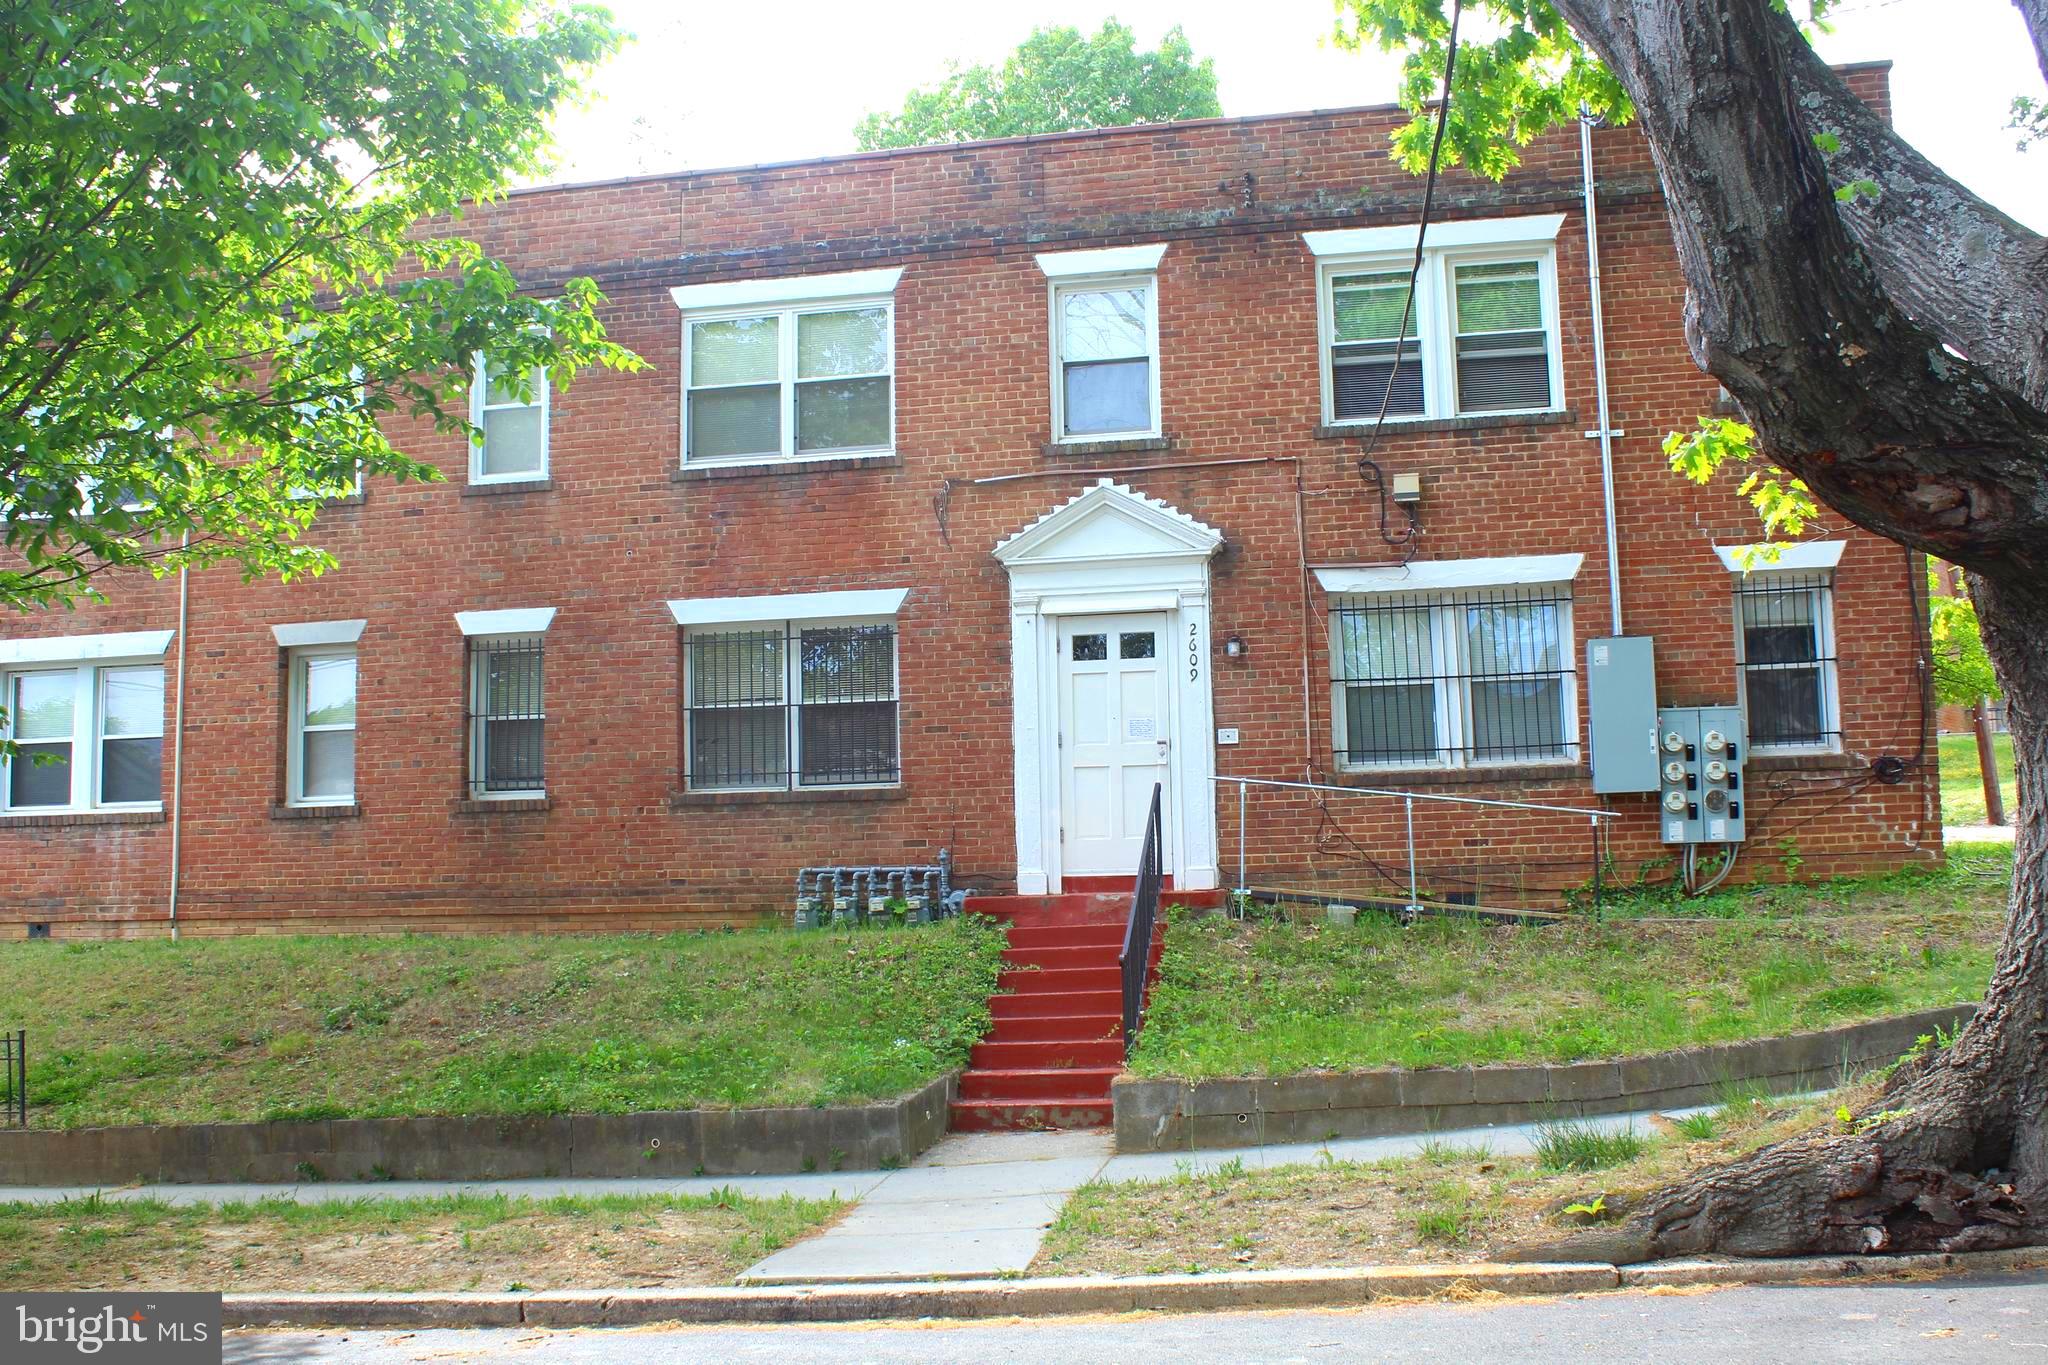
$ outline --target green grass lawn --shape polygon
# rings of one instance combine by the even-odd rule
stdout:
[[[752,1262],[817,1230],[844,1206],[837,1201],[754,1200],[726,1190],[699,1196],[612,1196],[535,1200],[488,1196],[298,1203],[282,1200],[212,1206],[88,1198],[51,1205],[0,1204],[0,1290],[123,1289],[234,1291],[455,1291],[725,1284]]]
[[[1696,901],[1647,896],[1621,900],[1613,917],[1520,927],[1437,917],[1404,929],[1385,917],[1365,915],[1350,929],[1304,921],[1171,917],[1160,974],[1130,1069],[1142,1075],[1199,1078],[1383,1066],[1411,1067],[1607,1057],[1817,1028],[1973,999],[1982,994],[2004,918],[2012,851],[2003,845],[1957,845],[1944,868],[1809,886],[1744,886]]]
[[[1984,824],[1987,817],[1980,763],[1974,733],[1943,735],[1939,740],[1939,765],[1943,820],[1948,825]],[[2018,802],[2012,741],[2010,734],[1994,734],[1994,756],[2001,778],[2000,784],[2007,820],[2014,818]]]
[[[0,993],[7,1025],[29,1030],[31,1122],[39,1126],[438,1114],[533,1114],[721,1106],[818,1105],[894,1097],[961,1064],[990,1021],[986,1002],[1000,969],[1001,934],[984,923],[956,920],[910,930],[653,936],[304,937],[102,943],[12,942],[0,946]]]

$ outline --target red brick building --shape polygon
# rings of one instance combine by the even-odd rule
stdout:
[[[1387,159],[1393,108],[1099,131],[523,191],[466,224],[535,291],[594,276],[612,336],[652,362],[642,374],[595,373],[529,404],[499,384],[478,395],[482,448],[422,428],[395,435],[446,482],[368,487],[323,509],[316,532],[341,566],[316,582],[244,585],[225,572],[121,585],[108,605],[9,623],[0,656],[15,738],[62,761],[8,772],[0,815],[4,931],[104,935],[185,931],[664,927],[785,912],[801,865],[929,863],[945,848],[962,880],[1032,890],[1130,870],[1145,796],[1164,783],[1169,870],[1184,888],[1236,883],[1237,797],[1222,775],[1612,808],[1609,876],[1668,876],[1654,793],[1595,797],[1587,767],[1586,644],[1613,633],[1580,139],[1547,135],[1504,184],[1446,175],[1406,336],[1397,336],[1423,185]],[[1932,761],[1879,783],[1872,760],[1921,754],[1928,726],[1919,558],[1833,521],[1798,560],[1743,578],[1720,552],[1755,538],[1752,517],[1725,487],[1696,491],[1669,472],[1659,443],[1716,404],[1682,341],[1680,279],[1647,146],[1628,128],[1592,133],[1622,630],[1653,637],[1661,702],[1749,704],[1749,836],[1738,876],[1843,872],[1940,856]],[[1592,871],[1585,819],[1428,805],[1417,816],[1417,878],[1435,893],[1551,898]],[[1363,893],[1407,876],[1401,802],[1252,795],[1249,880]],[[1377,485],[1358,460],[1383,399]],[[1885,66],[1847,73],[1880,106]]]

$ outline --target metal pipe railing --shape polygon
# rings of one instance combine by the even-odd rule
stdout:
[[[1235,894],[1241,900],[1249,895],[1248,864],[1248,794],[1251,787],[1324,792],[1347,796],[1370,796],[1397,799],[1403,801],[1410,905],[1420,902],[1418,870],[1415,847],[1414,802],[1422,801],[1478,807],[1521,810],[1587,817],[1592,832],[1594,852],[1593,876],[1597,895],[1600,872],[1598,852],[1600,821],[1618,818],[1618,812],[1601,809],[1375,788],[1218,775],[1214,781],[1239,786],[1238,816],[1239,872]]]

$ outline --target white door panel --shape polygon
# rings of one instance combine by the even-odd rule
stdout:
[[[1141,615],[1062,618],[1058,627],[1061,778],[1064,872],[1077,875],[1129,874],[1138,867],[1154,783],[1170,785],[1171,735],[1165,615]]]

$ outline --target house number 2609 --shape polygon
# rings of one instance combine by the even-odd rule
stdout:
[[[1199,679],[1199,653],[1198,624],[1191,622],[1189,626],[1188,647],[1189,681],[1193,682]]]

